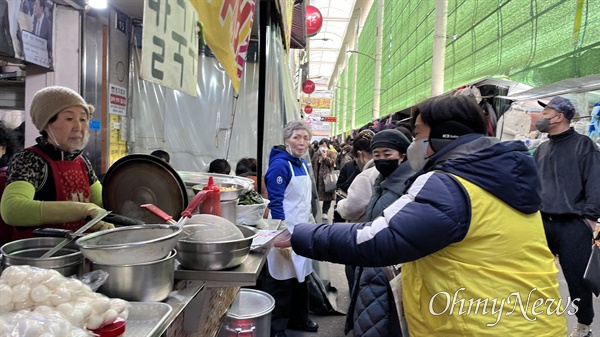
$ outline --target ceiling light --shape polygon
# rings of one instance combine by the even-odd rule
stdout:
[[[93,8],[98,9],[103,9],[107,8],[107,0],[87,0],[88,5]]]
[[[348,50],[347,49],[346,54],[357,54],[365,56],[373,60],[375,60],[376,59],[372,56],[355,50]]]

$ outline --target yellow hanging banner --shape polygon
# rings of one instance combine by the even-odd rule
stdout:
[[[199,19],[202,24],[203,32],[207,44],[221,64],[230,78],[235,91],[239,93],[240,81],[242,76],[247,53],[255,9],[255,0],[221,0],[217,1],[207,0],[190,0],[192,4],[198,13]]]
[[[292,26],[294,7],[294,0],[280,0],[276,2],[277,8],[281,15],[282,19],[282,26],[285,42],[286,49],[289,53],[290,42],[291,43]]]

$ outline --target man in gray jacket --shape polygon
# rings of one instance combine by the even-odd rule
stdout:
[[[592,291],[582,278],[591,253],[593,231],[596,221],[600,216],[600,175],[598,171],[600,167],[600,151],[591,139],[575,132],[569,123],[575,114],[575,109],[568,99],[556,96],[547,104],[539,102],[544,108],[542,116],[535,125],[539,131],[548,133],[550,140],[540,145],[534,154],[541,180],[541,211],[546,235],[549,247],[553,254],[559,256],[560,262],[572,299],[579,299],[577,315],[578,325],[569,337],[592,337],[591,327],[593,321],[594,313],[592,302]]]

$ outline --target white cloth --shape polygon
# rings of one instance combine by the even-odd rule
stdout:
[[[283,208],[285,215],[285,221],[288,229],[292,234],[295,225],[299,223],[309,223],[311,212],[311,197],[312,189],[311,180],[306,165],[302,164],[307,175],[295,176],[292,165],[288,162],[291,171],[292,177],[284,192]],[[284,280],[293,278],[297,278],[299,282],[304,282],[305,278],[313,271],[312,260],[292,252],[291,260],[284,257],[281,253],[278,248],[272,248],[267,256],[267,260],[269,271],[272,277],[278,280]]]
[[[374,161],[370,160],[361,173],[355,177],[348,189],[347,197],[344,199],[339,201],[337,205],[337,210],[341,217],[350,222],[367,222],[366,215],[367,207],[370,201],[373,191],[373,186],[375,181],[379,174],[376,168],[368,165]]]

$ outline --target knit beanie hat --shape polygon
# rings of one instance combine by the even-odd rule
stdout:
[[[373,150],[379,147],[391,148],[398,151],[402,153],[406,153],[407,149],[411,142],[399,131],[395,129],[387,129],[389,130],[384,130],[377,133],[375,135],[371,141],[370,147],[372,151]]]
[[[66,108],[74,106],[81,106],[87,113],[89,119],[93,113],[94,109],[92,105],[87,104],[83,98],[75,91],[66,87],[58,86],[50,86],[37,91],[32,100],[32,103],[30,109],[30,113],[33,123],[39,131],[44,130],[47,126],[50,119]]]

